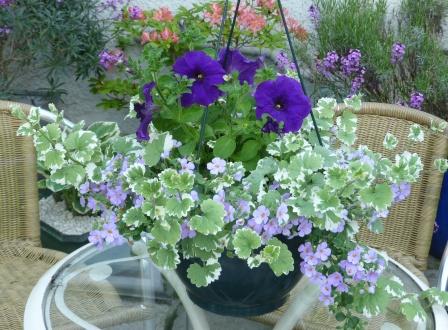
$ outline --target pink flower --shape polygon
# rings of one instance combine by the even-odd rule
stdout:
[[[271,10],[273,10],[275,6],[275,0],[257,0],[257,5],[264,8]]]
[[[154,12],[153,17],[154,20],[161,22],[168,22],[172,20],[173,18],[172,12],[171,12],[169,8],[165,7],[162,7],[160,8]]]
[[[290,30],[298,40],[303,41],[307,40],[308,36],[308,32],[307,31],[299,22],[299,21],[291,17],[287,17],[287,23],[288,27]]]
[[[220,4],[216,3],[212,3],[214,4],[211,4],[210,9],[212,11],[206,11],[204,14],[204,18],[205,20],[213,25],[219,25],[221,22],[222,15],[223,13],[223,9]]]
[[[241,28],[250,30],[254,34],[258,32],[264,28],[266,24],[266,19],[262,16],[257,14],[252,8],[245,6],[240,9],[239,13],[239,17],[238,23],[240,27]]]
[[[141,34],[140,41],[140,43],[143,45],[149,42],[150,40],[150,36],[149,32],[145,31]]]
[[[172,42],[174,43],[178,43],[179,39],[176,33],[175,33],[166,27],[160,34],[160,38],[164,41]]]

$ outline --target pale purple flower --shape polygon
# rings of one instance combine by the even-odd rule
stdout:
[[[247,226],[252,229],[260,235],[263,229],[263,224],[260,224],[256,222],[254,218],[248,219]]]
[[[368,263],[373,263],[377,261],[377,254],[375,250],[371,249],[369,249],[368,252],[363,255],[363,260]]]
[[[225,201],[225,191],[223,190],[219,190],[213,197],[213,199],[214,201],[219,203],[223,205],[224,205]]]
[[[264,205],[260,205],[253,213],[253,218],[256,224],[266,224],[269,219],[270,212],[268,208],[267,209]]]
[[[371,283],[375,284],[377,281],[379,277],[379,273],[375,271],[368,271],[365,277],[366,280]]]
[[[210,172],[213,175],[217,175],[221,173],[224,173],[226,169],[226,161],[220,158],[216,157],[212,159],[212,161],[207,164],[207,168]]]
[[[127,197],[127,192],[123,191],[121,185],[118,185],[114,187],[108,187],[108,190],[106,196],[113,206],[122,206],[124,203]]]
[[[322,242],[317,246],[315,254],[316,258],[321,259],[319,260],[324,261],[328,260],[328,259],[331,254],[331,250],[328,246],[327,242]]]
[[[134,200],[133,201],[134,207],[139,208],[141,207],[144,201],[144,200],[143,196],[135,196]]]
[[[289,58],[287,54],[285,52],[281,51],[276,56],[276,63],[277,67],[281,72],[285,72],[289,70],[293,70],[295,69],[294,64]]]
[[[196,231],[190,227],[189,223],[186,219],[181,225],[181,238],[183,239],[190,238],[194,238],[196,235]]]
[[[354,276],[358,271],[358,266],[349,262],[348,262],[345,267],[345,269],[346,273],[350,276]]]
[[[374,294],[376,290],[376,286],[374,285],[370,285],[368,288],[368,292],[372,294]]]
[[[402,61],[404,57],[405,53],[406,46],[403,44],[399,42],[397,42],[392,45],[391,54],[391,63],[393,64],[397,64],[397,63]]]
[[[240,181],[242,180],[244,173],[241,171],[239,171],[235,173],[233,177],[234,180],[239,182]]]
[[[190,162],[185,158],[183,158],[178,160],[181,166],[180,174],[181,173],[191,173],[192,175],[194,168],[195,170],[195,165],[191,162]]]
[[[319,300],[326,306],[332,305],[334,302],[334,298],[332,296],[324,295],[323,294],[319,296]]]
[[[305,243],[300,245],[298,249],[298,250],[300,253],[300,257],[303,259],[307,256],[314,253],[313,247],[312,246],[310,242],[305,242]]]
[[[276,218],[277,218],[279,224],[285,224],[289,219],[288,208],[286,204],[282,203],[281,203],[277,210],[276,214]]]
[[[337,291],[341,293],[346,292],[348,292],[348,288],[349,289],[347,285],[344,283],[340,283],[342,284],[339,284],[336,288]]]
[[[304,217],[300,217],[299,220],[299,224],[297,229],[298,231],[298,235],[301,237],[303,237],[310,234],[312,230],[312,224],[308,219]]]
[[[411,192],[411,186],[409,183],[404,182],[397,184],[393,184],[392,183],[391,188],[393,195],[393,202],[396,203],[400,202],[408,198]]]
[[[0,36],[6,36],[12,32],[12,28],[7,26],[2,26],[4,27],[0,27]]]
[[[326,281],[326,277],[321,273],[317,271],[315,271],[313,275],[309,277],[311,283],[317,285],[323,285]]]
[[[197,201],[199,200],[199,196],[197,192],[197,191],[194,190],[190,192],[190,195],[193,200],[193,201]]]
[[[319,264],[321,260],[318,255],[314,254],[308,254],[303,258],[305,262],[306,262],[311,265],[315,265],[314,266]]]
[[[97,208],[97,204],[95,199],[93,197],[89,196],[87,200],[87,207],[91,210],[95,212]]]
[[[357,247],[348,253],[347,257],[347,261],[351,263],[356,265],[360,262],[362,250],[361,248]]]
[[[327,279],[327,283],[334,287],[336,287],[343,283],[343,277],[339,272],[335,272],[331,274],[330,274]]]
[[[410,100],[409,104],[411,108],[417,109],[420,110],[425,99],[423,94],[419,92],[415,91],[413,92],[412,92],[410,96]]]
[[[364,271],[362,271],[358,270],[353,276],[353,280],[356,282],[364,281],[366,277],[366,275]],[[359,267],[358,268],[359,270]]]
[[[325,295],[329,295],[327,296],[331,295],[332,287],[328,282],[327,282],[322,285],[321,285],[320,289],[322,294]]]
[[[101,250],[103,248],[104,244],[104,234],[102,231],[98,230],[94,230],[89,233],[88,241],[96,246],[97,248]]]
[[[79,202],[80,204],[83,208],[86,207],[86,199],[84,197],[80,197]]]
[[[90,186],[89,182],[86,182],[82,184],[79,187],[79,192],[83,195],[89,192],[89,188]]]
[[[225,213],[224,220],[226,223],[230,222],[234,220],[235,208],[229,203],[224,203],[224,209]]]
[[[316,274],[316,270],[314,266],[309,264],[304,261],[300,263],[300,268],[302,273],[306,276],[310,278],[314,276]]]
[[[243,200],[239,200],[238,205],[238,210],[243,214],[249,214],[250,212],[250,205],[249,201]]]
[[[103,224],[103,227],[104,239],[106,243],[115,245],[119,245],[123,243],[123,238],[120,234],[115,224],[115,223],[110,222]]]

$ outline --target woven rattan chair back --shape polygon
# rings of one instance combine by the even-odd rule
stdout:
[[[357,144],[367,145],[374,152],[380,152],[393,160],[393,155],[407,150],[419,154],[424,165],[424,169],[419,182],[412,185],[411,195],[408,199],[394,206],[389,216],[384,222],[384,233],[378,235],[369,232],[366,228],[362,228],[359,238],[368,245],[385,250],[392,256],[402,261],[407,259],[422,271],[426,268],[427,260],[431,242],[443,176],[434,166],[434,160],[438,158],[446,158],[448,154],[448,137],[447,130],[443,133],[434,133],[430,128],[432,122],[436,123],[442,120],[424,112],[400,106],[375,103],[364,103],[361,111],[358,116]],[[425,140],[421,143],[408,143],[409,126],[415,123],[421,125],[425,132]],[[400,140],[397,148],[391,152],[383,147],[384,136],[388,132],[393,134]]]
[[[9,242],[17,240],[24,240],[36,245],[40,245],[40,233],[38,205],[38,193],[36,171],[36,163],[35,152],[32,139],[28,137],[17,137],[17,129],[22,123],[11,116],[11,105],[19,105],[26,113],[30,109],[29,105],[0,101],[0,242]]]

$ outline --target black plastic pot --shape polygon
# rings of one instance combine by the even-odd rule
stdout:
[[[43,247],[60,251],[67,253],[70,253],[88,243],[88,239],[89,233],[78,235],[67,235],[54,228],[46,223],[41,221],[40,223],[41,227],[41,241]]]
[[[249,268],[246,261],[235,257],[231,258],[224,253],[219,260],[222,267],[221,277],[206,287],[199,288],[192,284],[187,277],[187,270],[190,264],[194,263],[197,260],[191,259],[181,261],[176,270],[179,276],[187,288],[187,292],[191,300],[200,307],[211,312],[222,315],[240,317],[256,316],[271,312],[282,306],[286,301],[290,292],[298,282],[302,275],[299,268],[301,260],[297,250],[301,240],[297,238],[290,240],[286,240],[279,237],[283,242],[287,244],[293,255],[294,261],[294,271],[288,274],[277,277],[272,271],[267,264],[263,263],[260,267],[252,269]]]

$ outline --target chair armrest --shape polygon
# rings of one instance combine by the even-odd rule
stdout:
[[[438,276],[438,282],[437,286],[440,290],[445,291],[447,291],[448,277],[448,243],[447,243],[443,254],[439,269]]]

